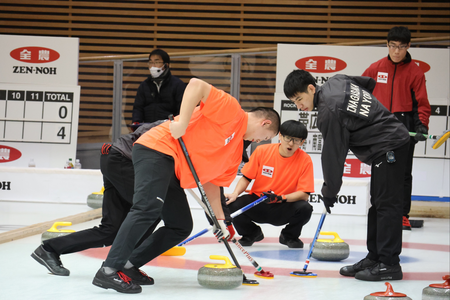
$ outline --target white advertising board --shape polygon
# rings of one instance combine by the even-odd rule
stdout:
[[[78,70],[79,38],[52,37],[32,36],[0,35],[0,55],[2,66],[0,69],[0,82],[7,83],[19,83],[63,85],[78,85]]]
[[[317,85],[322,85],[331,77],[337,74],[343,74],[359,76],[374,62],[388,55],[388,47],[361,47],[318,45],[292,45],[278,44],[277,63],[276,90],[274,97],[274,109],[280,113],[282,122],[291,119],[301,120],[309,130],[308,139],[303,148],[313,158],[315,178],[323,178],[321,167],[320,154],[323,143],[321,134],[317,128],[316,123],[317,112],[300,112],[285,96],[283,90],[284,80],[291,71],[299,68],[309,71],[316,79]],[[410,48],[409,51],[413,59],[425,72],[428,95],[432,111],[429,126],[429,133],[439,135],[450,128],[449,108],[450,56],[450,49],[432,49]],[[450,151],[448,142],[438,149],[432,149],[433,141],[428,140],[415,145],[415,158],[413,166],[413,195],[448,198],[450,194],[449,181],[449,165]],[[370,178],[370,167],[359,162],[351,153],[347,158],[344,170],[344,179]]]
[[[342,187],[338,196],[338,201],[332,210],[332,214],[345,215],[366,215],[370,206],[369,201],[369,181],[365,179],[358,179],[354,180],[350,179],[351,180],[344,180]],[[310,194],[309,202],[313,207],[313,213],[322,213],[324,206],[320,192],[323,183],[323,179],[314,179],[314,186],[315,192]],[[242,176],[237,176],[235,180],[231,183],[230,187],[224,187],[224,193],[232,193]],[[188,197],[188,200],[191,207],[199,208],[200,206],[192,197]],[[197,195],[200,199],[200,195],[197,189],[192,189]],[[248,186],[247,190],[250,190],[253,182]]]
[[[103,178],[100,170],[88,170],[66,169],[60,168],[56,169],[52,168],[33,168],[9,167],[7,168],[0,168],[0,200],[35,202],[64,203],[72,203],[87,204],[87,198],[91,193],[100,191],[103,184]]]

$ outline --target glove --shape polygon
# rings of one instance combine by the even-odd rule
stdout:
[[[337,202],[337,198],[335,197],[323,197],[323,202],[328,213],[331,214],[331,207],[334,207],[334,203]]]
[[[141,125],[140,122],[134,122],[131,124],[131,128],[133,132]]]
[[[233,238],[235,234],[235,231],[233,225],[232,226],[231,222],[227,222],[229,223],[226,222],[227,225],[227,229],[229,233],[228,241],[231,241]]]
[[[221,239],[226,239],[230,236],[230,232],[228,231],[227,226],[225,222],[225,220],[221,219],[216,220],[218,221],[220,228],[217,228],[216,225],[213,225],[213,230],[214,234],[219,241],[220,242],[223,240]]]
[[[285,197],[286,196],[280,196],[275,194],[271,191],[267,191],[269,192],[264,192],[259,196],[267,196],[267,200],[264,201],[268,204],[280,203],[284,203],[287,201]]]
[[[416,135],[414,137],[415,140],[418,141],[425,141],[427,138],[422,134],[428,134],[428,132],[427,128],[423,125],[420,125],[415,128]]]

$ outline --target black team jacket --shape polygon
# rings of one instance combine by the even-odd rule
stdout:
[[[369,165],[377,158],[389,151],[394,150],[409,142],[409,133],[405,126],[371,94],[377,82],[369,77],[355,77],[343,75],[334,75],[325,84],[316,87],[316,92],[314,96],[314,106],[318,108],[317,125],[323,136],[322,165],[324,181],[322,191],[323,197],[335,197],[341,188],[345,160],[349,149],[361,161]]]

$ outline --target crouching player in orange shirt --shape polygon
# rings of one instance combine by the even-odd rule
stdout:
[[[298,121],[288,120],[281,125],[279,137],[280,143],[261,145],[257,147],[251,156],[249,161],[241,170],[243,177],[239,180],[233,193],[224,195],[228,198],[227,203],[231,213],[254,201],[263,194],[268,196],[267,204],[260,204],[245,212],[232,220],[237,232],[243,237],[238,241],[244,246],[251,246],[254,242],[261,241],[264,237],[262,230],[256,223],[266,223],[278,226],[287,224],[280,234],[279,242],[291,248],[303,248],[303,243],[299,238],[302,228],[310,219],[313,209],[308,202],[309,196],[314,190],[313,164],[309,155],[299,148],[304,143],[308,133],[306,127]],[[248,186],[254,179],[254,183],[249,194],[238,197]]]
[[[182,136],[190,157],[221,228],[214,228],[217,238],[228,237],[229,233],[226,227],[220,199],[220,186],[228,186],[234,180],[242,158],[243,140],[259,142],[275,137],[279,130],[280,119],[277,112],[268,108],[257,108],[247,113],[243,111],[236,99],[224,92],[199,79],[191,79],[183,96],[180,113],[172,124],[168,121],[146,132],[134,144],[132,154],[135,176],[133,206],[122,224],[105,261],[94,277],[93,284],[106,289],[110,288],[123,293],[140,293],[142,289],[136,282],[145,282],[147,276],[139,271],[139,268],[187,238],[191,232],[193,224],[189,206],[183,189],[195,188],[196,184],[177,138]],[[165,224],[141,242],[139,247],[135,247],[147,230],[157,221],[161,217]]]

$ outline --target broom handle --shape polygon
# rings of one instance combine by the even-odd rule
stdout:
[[[221,228],[216,217],[214,213],[201,183],[193,165],[186,147],[181,136],[178,140],[190,169],[195,181],[202,196],[202,201],[206,206],[208,210],[210,217],[217,229]],[[236,266],[236,267],[241,268],[226,238],[222,237],[222,241],[226,247]],[[170,121],[173,122],[174,118],[172,114],[169,117]],[[246,280],[245,275],[243,275],[245,280]]]
[[[318,227],[315,234],[314,238],[311,244],[309,252],[304,266],[303,270],[305,273],[309,264],[309,260],[311,256],[315,243],[320,233],[322,226],[324,222],[325,217],[327,213],[325,206],[324,208],[321,217],[320,221],[319,222]]]
[[[263,196],[258,199],[242,208],[231,214],[231,218],[234,218],[253,207],[266,200],[268,196]],[[202,235],[209,231],[214,227],[211,226],[209,227],[204,229],[198,233],[182,242],[177,246],[182,246],[188,243]],[[190,194],[194,197],[199,197],[195,194]]]

